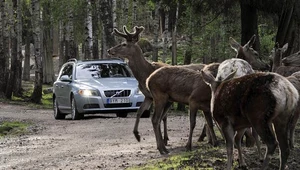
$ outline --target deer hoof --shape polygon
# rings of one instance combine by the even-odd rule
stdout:
[[[138,132],[133,132],[135,137],[136,138],[139,143],[140,141],[140,136]]]

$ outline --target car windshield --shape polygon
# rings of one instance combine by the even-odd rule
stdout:
[[[99,78],[118,77],[132,77],[132,75],[129,69],[125,64],[115,63],[91,63],[85,64],[87,63],[80,63],[82,64],[78,64],[76,68],[76,79],[88,79],[93,77],[94,78]]]

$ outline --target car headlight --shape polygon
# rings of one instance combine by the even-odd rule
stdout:
[[[95,90],[85,89],[81,89],[77,92],[81,95],[84,96],[97,96],[97,92]]]

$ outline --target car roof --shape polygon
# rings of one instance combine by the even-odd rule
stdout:
[[[108,59],[99,59],[87,60],[83,60],[69,59],[68,62],[73,62],[77,64],[81,64],[84,63],[88,64],[93,63],[120,63],[125,64],[126,62],[119,58],[112,58]]]

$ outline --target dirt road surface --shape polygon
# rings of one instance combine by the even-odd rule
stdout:
[[[31,134],[13,137],[0,138],[0,169],[5,170],[9,169],[24,170],[59,169],[63,170],[67,169],[72,170],[82,169],[86,170],[91,169],[105,169],[109,170],[120,169],[125,169],[128,167],[141,164],[148,161],[164,157],[160,155],[156,148],[156,144],[150,117],[141,119],[139,129],[141,136],[141,142],[137,141],[132,133],[135,121],[135,113],[129,114],[128,118],[118,118],[113,114],[108,114],[86,115],[84,120],[73,121],[68,118],[65,120],[55,120],[53,117],[53,110],[48,110],[34,109],[24,106],[12,105],[0,103],[0,121],[6,119],[32,122],[34,124],[31,128]],[[184,147],[188,139],[189,123],[189,119],[187,115],[182,116],[169,116],[168,121],[169,145],[168,147],[172,154],[184,151]],[[203,119],[198,117],[193,139],[195,143],[203,126]]]

